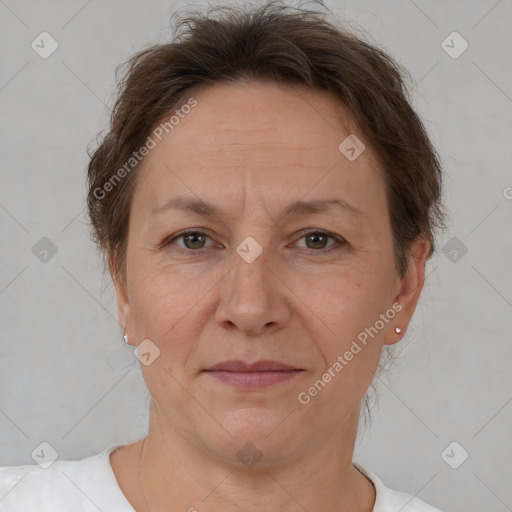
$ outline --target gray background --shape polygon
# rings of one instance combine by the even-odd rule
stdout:
[[[415,82],[413,101],[442,157],[447,176],[445,198],[453,219],[448,232],[440,239],[439,252],[427,265],[428,279],[411,326],[400,344],[402,351],[392,375],[377,381],[381,401],[374,409],[372,428],[359,438],[353,459],[375,471],[387,485],[414,494],[446,511],[512,511],[512,381],[510,368],[512,357],[512,199],[511,143],[512,97],[512,1],[432,1],[413,0],[370,1],[352,0],[325,3],[356,30],[361,29],[410,70]],[[179,3],[167,1],[28,1],[0,0],[0,110],[1,177],[0,200],[1,255],[0,260],[0,310],[2,330],[0,357],[0,466],[33,463],[31,453],[43,440],[54,446],[60,459],[79,459],[96,453],[113,443],[135,441],[146,434],[149,400],[137,360],[121,338],[112,286],[101,275],[100,261],[88,234],[85,198],[86,147],[107,124],[115,86],[114,68],[133,53],[168,36],[169,12]],[[35,53],[30,44],[44,30],[60,44],[47,60]],[[440,43],[455,30],[470,44],[458,58],[449,57]],[[49,238],[59,251],[43,263],[31,249],[43,237]],[[460,444],[450,453],[452,465],[466,449],[470,457],[455,470],[440,455],[453,440]]]

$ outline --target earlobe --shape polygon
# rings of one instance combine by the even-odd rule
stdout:
[[[116,295],[118,314],[118,321],[122,330],[123,338],[126,340],[125,336],[129,336],[132,328],[132,319],[131,306],[128,298],[126,282],[117,274],[114,263],[114,260],[111,252],[109,252],[108,259],[110,273],[114,286]]]
[[[130,338],[133,331],[131,306],[128,300],[126,292],[123,286],[119,282],[115,285],[116,287],[116,291],[118,310],[118,315],[119,323],[122,329],[123,333],[123,338],[128,345],[128,338]]]
[[[406,271],[400,282],[400,288],[397,295],[394,298],[393,303],[399,303],[402,307],[400,313],[395,317],[395,321],[385,338],[384,342],[387,346],[394,344],[401,340],[409,324],[414,312],[422,290],[424,282],[425,266],[430,249],[430,242],[423,237],[418,237],[411,246],[410,255]]]
[[[117,300],[118,302],[118,311],[120,324],[124,326],[125,330],[128,331],[130,327],[131,317],[131,307],[126,297],[124,290],[118,292]]]

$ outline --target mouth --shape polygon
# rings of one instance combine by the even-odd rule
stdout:
[[[247,389],[257,389],[271,386],[288,380],[296,376],[304,370],[299,368],[295,368],[279,362],[266,360],[260,361],[250,364],[237,360],[233,360],[220,363],[206,369],[204,371],[224,383],[238,388]]]

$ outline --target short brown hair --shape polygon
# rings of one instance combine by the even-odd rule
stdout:
[[[105,185],[144,143],[154,126],[180,104],[193,88],[240,80],[270,80],[280,84],[293,84],[327,91],[348,107],[361,132],[376,154],[383,170],[393,238],[395,265],[400,277],[404,275],[410,253],[411,243],[422,234],[431,244],[430,257],[435,250],[434,233],[436,227],[444,228],[444,207],[441,201],[442,171],[438,156],[421,121],[409,103],[404,78],[410,75],[384,51],[326,20],[324,12],[283,5],[273,0],[262,6],[250,8],[227,6],[216,7],[207,13],[197,11],[177,19],[173,41],[152,46],[136,54],[121,66],[126,71],[118,86],[119,94],[112,112],[110,130],[92,154],[88,169],[88,206],[93,238],[105,255],[110,254],[110,270],[123,280],[127,277],[125,263],[130,207],[136,175],[135,170],[126,174],[119,186],[109,186],[107,195]]]

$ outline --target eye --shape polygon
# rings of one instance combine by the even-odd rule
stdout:
[[[303,232],[300,240],[305,239],[306,241],[306,248],[313,250],[317,252],[323,249],[326,249],[326,244],[329,238],[330,239],[334,240],[334,243],[327,247],[330,252],[332,246],[339,245],[343,245],[346,243],[344,240],[337,236],[321,230],[312,230],[305,233]]]
[[[183,239],[185,247],[179,245],[177,246],[185,250],[193,250],[197,251],[203,249],[206,239],[209,239],[210,237],[204,233],[200,231],[187,231],[178,234],[164,241],[162,245],[165,246],[169,245],[176,240]]]
[[[324,249],[323,253],[330,251],[333,246],[347,244],[342,238],[322,230],[311,230],[303,233],[299,240],[306,239],[306,248],[315,252],[319,252]],[[177,240],[183,240],[183,245],[177,244],[180,249],[189,252],[198,252],[209,247],[205,245],[207,239],[211,239],[208,235],[201,231],[195,230],[191,230],[176,234],[165,240],[161,245],[163,247],[170,245]],[[330,245],[325,246],[329,238],[335,242]]]

